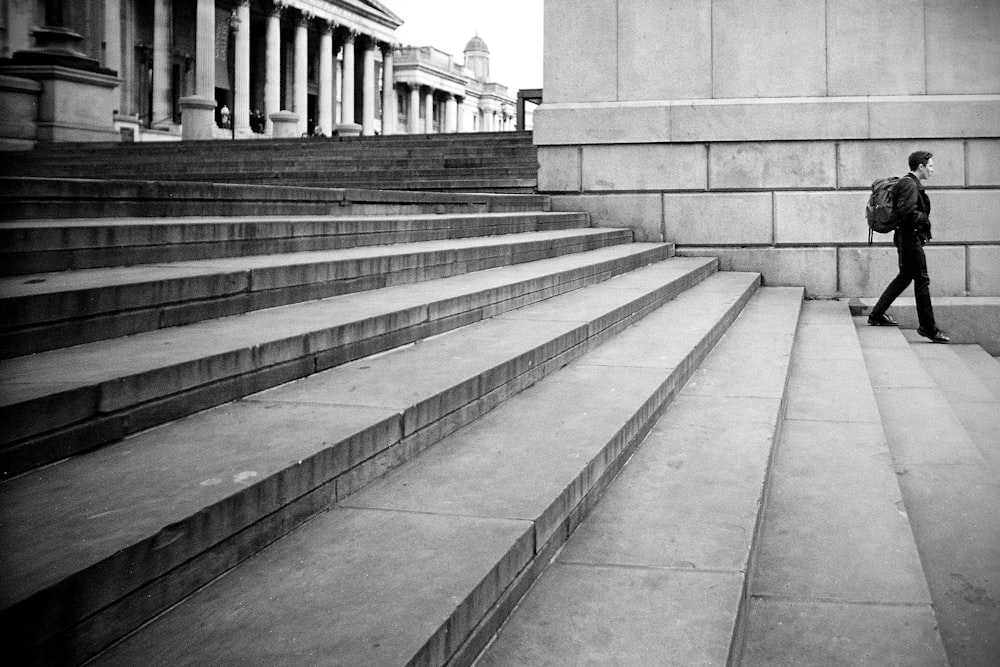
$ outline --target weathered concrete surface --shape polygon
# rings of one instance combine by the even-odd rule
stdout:
[[[915,340],[911,343],[895,328],[867,327],[862,318],[856,318],[859,340],[872,370],[871,378],[888,437],[888,444],[928,583],[950,665],[992,665],[1000,661],[1000,543],[1000,490],[997,485],[998,457],[989,455],[1000,440],[993,439],[981,444],[967,434],[962,420],[946,396],[960,403],[989,403],[990,394],[971,372],[961,370],[965,364],[952,355],[945,370],[940,362],[951,354],[949,348]],[[939,373],[939,379],[922,364],[920,357]],[[987,453],[976,445],[987,445]]]
[[[616,458],[633,448],[658,413],[756,288],[756,275],[711,278],[675,299],[679,306],[699,304],[704,317],[693,325],[677,315],[672,301],[602,347],[658,348],[680,329],[700,328],[703,338],[688,349],[688,361],[678,366],[616,367],[585,358],[538,383],[305,526],[198,593],[100,658],[109,665],[136,656],[165,656],[172,665],[186,660],[268,662],[275,644],[287,648],[283,661],[311,665],[321,651],[332,664],[401,664],[412,658],[438,665],[474,633],[474,627],[532,557],[565,540],[568,522],[579,520],[606,483],[604,473],[617,471]],[[385,517],[385,523],[365,530],[365,517]],[[290,640],[305,648],[301,654],[290,648]],[[169,645],[163,653],[157,647],[162,641]]]
[[[965,345],[953,344],[949,347],[964,360],[967,366],[990,390],[996,398],[1000,400],[1000,361],[992,356],[978,345]]]
[[[192,589],[172,581],[172,569],[193,562],[200,582],[219,574],[218,562],[235,565],[229,555],[240,552],[239,531],[259,531],[257,549],[295,527],[294,520],[259,529],[274,514],[293,510],[300,521],[334,502],[602,342],[605,338],[714,272],[713,261],[673,259],[524,308],[516,317],[491,319],[375,358],[362,359],[153,430],[99,451],[3,483],[3,540],[23,545],[1,562],[18,583],[4,588],[4,610],[25,626],[26,637],[61,630],[38,623],[30,613],[13,614],[14,605],[23,603],[37,610],[64,604],[70,589],[82,593],[72,613],[81,617],[117,603],[142,587],[179,590],[178,597]],[[731,308],[751,280],[746,274],[728,274],[703,289],[708,301]],[[107,625],[133,621],[127,614]]]
[[[433,281],[386,288],[375,298],[364,292],[192,324],[181,329],[152,331],[114,341],[102,341],[0,362],[2,395],[0,404],[6,428],[0,438],[5,444],[35,437],[24,464],[21,453],[4,451],[4,471],[20,471],[153,425],[143,411],[159,410],[176,418],[312,372],[460,326],[494,314],[599,281],[671,255],[670,246],[631,244]],[[62,427],[74,429],[73,449],[52,451],[45,432]]]
[[[741,665],[796,667],[807,665],[817,667],[848,667],[863,665],[927,666],[948,664],[940,647],[940,639],[934,615],[921,606],[889,605],[840,604],[807,600],[797,601],[754,598],[750,603],[750,613],[754,626],[754,641],[749,643]]]
[[[746,572],[773,441],[780,418],[787,369],[802,295],[801,289],[783,288],[761,290],[690,380],[589,516],[581,523],[555,561],[529,593],[476,665],[543,665],[618,664],[650,665],[725,664],[737,625]]]
[[[532,526],[531,521],[354,509],[334,509],[319,516],[198,594],[145,630],[102,655],[95,664],[146,664],[175,665],[196,662],[257,664],[402,665],[423,650],[431,664],[441,664],[482,613],[532,556]]]
[[[0,310],[7,325],[0,343],[19,349],[4,354],[9,357],[251,311],[342,294],[445,277],[631,242],[632,231],[584,228],[549,230],[325,250],[179,261],[165,264],[144,264],[139,260],[129,261],[130,266],[86,269],[0,278]]]
[[[807,302],[792,359],[788,407],[775,459],[755,569],[748,587],[750,599],[742,664],[947,664],[916,545],[899,492],[874,397],[848,307],[838,302]]]

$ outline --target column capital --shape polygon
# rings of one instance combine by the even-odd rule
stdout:
[[[268,10],[268,16],[273,17],[281,17],[283,13],[288,7],[284,0],[273,0],[271,7]]]
[[[343,32],[343,44],[353,44],[359,35],[358,31],[350,28],[345,28]]]
[[[310,22],[313,20],[314,16],[312,13],[305,11],[299,11],[299,12],[295,20],[295,25],[298,27],[308,27]]]
[[[378,42],[378,46],[383,55],[391,55],[395,48],[395,44],[387,42]]]
[[[321,34],[328,35],[332,35],[336,29],[337,25],[334,21],[326,19],[318,21],[318,27]]]
[[[368,35],[363,35],[363,48],[366,50],[373,51],[377,48],[378,44],[377,40],[373,37]]]

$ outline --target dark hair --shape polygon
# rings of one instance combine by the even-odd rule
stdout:
[[[915,151],[909,155],[908,160],[909,169],[914,172],[919,166],[927,163],[932,156],[932,153],[925,151]]]

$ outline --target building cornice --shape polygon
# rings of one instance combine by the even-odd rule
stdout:
[[[396,43],[395,31],[403,22],[399,17],[385,9],[380,3],[358,0],[339,0],[332,2],[325,0],[283,0],[283,5],[311,15],[317,19],[329,21],[356,31],[374,37],[378,42]]]

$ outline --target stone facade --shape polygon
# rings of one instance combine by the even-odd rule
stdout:
[[[719,254],[726,268],[761,271],[768,284],[802,284],[815,296],[878,295],[896,269],[891,237],[881,237],[869,248],[863,212],[871,182],[880,176],[907,173],[906,155],[919,148],[934,152],[936,173],[927,183],[933,206],[934,242],[928,249],[932,294],[1000,296],[1000,174],[1000,4],[962,0],[893,0],[874,4],[861,0],[765,0],[749,3],[732,0],[547,0],[545,7],[545,103],[535,112],[534,137],[539,149],[539,190],[554,194],[556,208],[592,211],[600,224],[633,226],[641,239],[674,241],[681,254]]]

